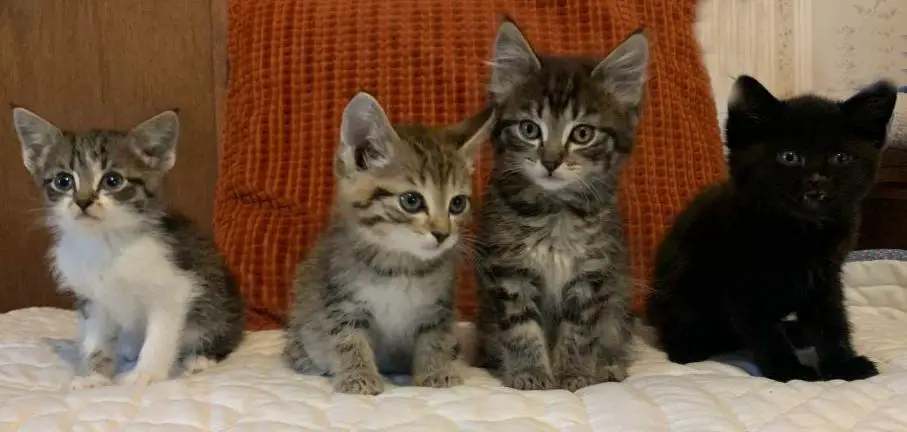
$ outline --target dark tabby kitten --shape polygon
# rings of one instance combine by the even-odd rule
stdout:
[[[420,125],[392,125],[377,100],[365,92],[357,94],[345,107],[334,165],[336,192],[330,224],[317,245],[301,263],[294,283],[295,303],[288,328],[284,359],[299,373],[333,375],[335,389],[342,393],[379,394],[385,387],[380,373],[412,373],[415,386],[448,387],[463,383],[454,362],[459,348],[452,329],[455,322],[456,278],[462,235],[470,220],[471,175],[475,159],[487,138],[493,118],[489,109],[457,125],[439,128]]]
[[[628,364],[631,322],[628,310],[630,284],[626,250],[617,203],[618,173],[633,148],[648,60],[648,41],[642,32],[634,33],[603,60],[596,60],[536,55],[515,24],[508,21],[500,26],[495,42],[490,90],[500,118],[493,134],[495,161],[482,213],[477,243],[480,353],[488,367],[500,366],[504,385],[527,390],[560,387],[572,391],[601,381],[625,379]]]
[[[136,368],[119,378],[125,384],[147,383],[166,379],[177,360],[190,372],[200,371],[227,357],[243,338],[242,302],[237,287],[212,241],[202,236],[187,219],[167,211],[162,197],[164,178],[175,163],[179,124],[177,113],[168,110],[127,131],[100,130],[78,134],[63,131],[27,109],[13,109],[14,124],[20,138],[23,161],[45,198],[48,223],[56,239],[49,255],[60,287],[75,294],[80,315],[79,339],[81,360],[72,383],[73,389],[109,385],[114,377],[117,352],[137,354]]]
[[[878,374],[874,363],[852,349],[849,323],[844,308],[840,270],[857,234],[859,204],[872,184],[896,98],[894,86],[881,81],[841,103],[810,95],[780,101],[753,78],[742,75],[735,84],[726,125],[731,181],[703,190],[677,219],[658,252],[654,292],[648,304],[648,319],[656,328],[670,360],[682,363],[701,361],[720,353],[740,349],[751,350],[764,375],[775,380],[860,379]],[[782,327],[782,319],[793,313],[816,349],[819,370],[800,364]]]

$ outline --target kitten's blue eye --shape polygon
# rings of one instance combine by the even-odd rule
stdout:
[[[788,166],[795,166],[802,165],[804,161],[802,157],[798,154],[792,151],[786,151],[778,153],[777,160],[782,164]]]
[[[582,124],[574,127],[570,134],[570,140],[574,143],[582,145],[591,142],[596,135],[596,130],[591,126]]]
[[[534,122],[529,120],[524,120],[519,123],[519,131],[523,138],[528,141],[536,140],[541,137],[541,130],[539,126]]]
[[[399,198],[399,202],[404,211],[411,213],[418,213],[424,209],[424,199],[422,195],[416,192],[406,192],[401,194]]]
[[[102,181],[102,187],[107,190],[116,190],[120,188],[124,185],[125,181],[122,175],[118,173],[114,172],[108,172],[103,176]]]
[[[458,195],[451,199],[449,206],[449,210],[450,214],[457,215],[463,213],[466,209],[469,202],[469,198],[464,195]]]
[[[847,164],[853,160],[853,156],[845,152],[841,152],[834,155],[830,158],[830,163],[837,165],[843,165]]]
[[[68,173],[59,173],[52,179],[52,185],[54,189],[61,192],[65,192],[73,189],[75,181],[72,175]]]

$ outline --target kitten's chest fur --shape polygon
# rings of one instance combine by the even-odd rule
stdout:
[[[164,241],[152,235],[118,236],[106,234],[89,235],[85,234],[65,233],[60,235],[51,252],[56,275],[62,286],[78,295],[103,305],[119,324],[128,328],[140,324],[145,318],[149,307],[177,299],[182,294],[189,294],[181,289],[192,285],[189,275],[177,268],[172,261],[170,248]]]
[[[371,331],[372,337],[377,339],[375,345],[376,349],[384,352],[399,351],[409,352],[419,326],[424,322],[427,315],[432,313],[439,298],[444,294],[431,277],[383,276],[367,273],[363,273],[355,282],[355,300],[364,303],[373,316]]]
[[[600,230],[588,221],[570,213],[558,213],[524,222],[526,234],[521,242],[524,248],[523,257],[530,269],[537,271],[544,281],[546,294],[559,298],[563,288],[582,268],[589,258],[589,248],[601,235]]]

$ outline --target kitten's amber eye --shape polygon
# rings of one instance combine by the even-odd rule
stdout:
[[[528,141],[538,140],[541,136],[541,130],[539,126],[534,122],[529,120],[524,120],[519,123],[519,131],[523,138]]]
[[[788,166],[795,166],[803,164],[803,158],[798,154],[792,151],[785,151],[778,154],[777,159],[781,164]]]
[[[830,163],[837,165],[845,165],[853,160],[853,156],[845,152],[841,152],[834,155],[830,158]]]
[[[102,187],[107,190],[116,190],[120,188],[125,184],[125,180],[121,174],[114,172],[108,172],[103,176],[102,181]]]
[[[469,202],[469,198],[464,195],[458,195],[451,199],[449,206],[449,212],[454,215],[459,215],[465,211]]]
[[[570,137],[571,141],[577,144],[587,144],[592,141],[595,136],[596,132],[594,128],[588,125],[578,125],[571,130]]]
[[[416,192],[406,192],[401,194],[399,198],[399,202],[404,211],[411,213],[418,213],[424,209],[424,199],[422,195]]]
[[[61,192],[65,192],[73,189],[75,183],[74,179],[72,175],[68,173],[59,173],[52,179],[52,185],[54,189]]]

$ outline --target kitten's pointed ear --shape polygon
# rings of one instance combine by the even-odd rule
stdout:
[[[340,137],[340,145],[335,157],[340,167],[346,172],[351,169],[362,170],[383,166],[390,162],[392,155],[392,141],[397,139],[397,135],[380,103],[373,96],[366,92],[358,92],[348,103],[343,112]]]
[[[749,123],[753,124],[764,123],[769,115],[780,105],[780,101],[756,79],[747,75],[741,75],[736,80],[733,85],[728,101],[728,115],[738,119],[745,120]]]
[[[47,151],[57,140],[63,134],[56,126],[34,113],[24,108],[17,107],[12,110],[14,127],[21,145],[23,163],[30,173],[34,174],[36,169],[41,165]]]
[[[649,60],[649,41],[641,28],[635,32],[614,49],[605,59],[598,64],[592,72],[592,76],[603,81],[605,85],[620,102],[635,106],[642,102],[644,88]]]
[[[142,159],[145,164],[155,170],[162,172],[167,172],[174,166],[176,159],[176,145],[178,140],[180,129],[178,114],[173,110],[168,110],[154,116],[133,128],[129,134],[133,148],[138,156]]]
[[[489,105],[480,112],[456,125],[449,127],[448,132],[452,134],[459,146],[459,151],[466,161],[471,172],[474,171],[476,161],[481,153],[482,145],[487,142],[491,135],[496,119],[495,112],[493,106]]]
[[[853,119],[858,128],[869,138],[877,142],[879,146],[883,145],[897,100],[897,90],[893,84],[885,80],[874,83],[840,104],[842,110]]]
[[[489,90],[496,102],[507,96],[515,86],[525,81],[529,75],[537,71],[540,67],[539,61],[531,46],[514,22],[505,18],[499,28],[495,38],[492,57],[490,64],[492,69]]]

